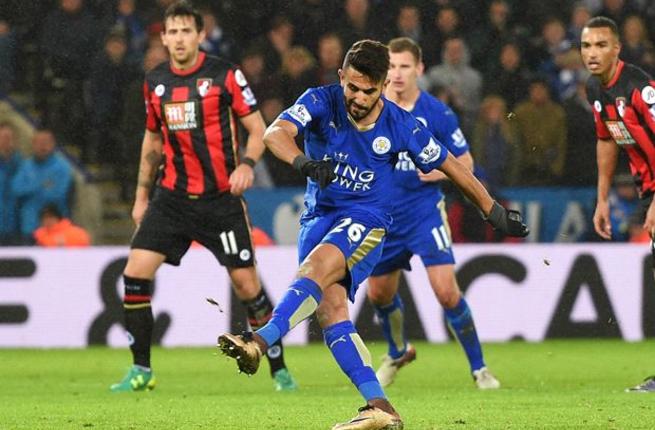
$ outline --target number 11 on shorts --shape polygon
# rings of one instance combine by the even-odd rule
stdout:
[[[236,242],[236,238],[233,230],[226,232],[222,232],[219,236],[223,245],[225,254],[232,255],[237,254],[238,250]]]

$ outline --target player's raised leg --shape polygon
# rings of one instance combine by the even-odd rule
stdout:
[[[368,281],[367,295],[374,307],[377,316],[381,324],[384,337],[388,345],[388,353],[383,357],[382,362],[376,374],[383,388],[393,383],[399,369],[415,360],[416,356],[416,349],[407,341],[404,323],[404,308],[402,300],[397,293],[401,271],[395,270],[391,272],[376,276],[371,276]]]
[[[464,350],[469,363],[472,375],[478,388],[483,389],[495,389],[500,387],[500,383],[487,368],[484,361],[482,349],[477,333],[471,310],[461,293],[456,281],[453,264],[444,265],[435,265],[426,267],[431,286],[439,302],[442,306],[450,329]]]
[[[123,278],[124,282],[124,294],[123,301],[125,325],[133,358],[133,364],[124,378],[119,382],[110,387],[111,391],[118,392],[150,390],[155,387],[155,380],[150,361],[151,342],[154,322],[151,305],[152,283],[156,272],[166,258],[163,254],[143,249],[132,249],[129,255]]]
[[[256,271],[255,267],[246,267],[244,268],[229,268],[228,270],[234,286],[235,293],[245,307],[247,312],[249,325],[254,330],[258,330],[271,320],[273,309],[273,305],[265,291],[262,289]],[[266,356],[269,362],[271,375],[275,383],[275,389],[278,391],[289,391],[297,389],[297,385],[287,367],[284,360],[284,351],[281,339],[279,340],[266,349]]]

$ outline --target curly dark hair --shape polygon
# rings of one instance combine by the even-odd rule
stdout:
[[[345,55],[342,68],[345,70],[347,67],[351,67],[368,77],[373,82],[379,83],[385,81],[389,67],[389,55],[387,46],[378,41],[368,39],[364,39],[354,43]]]

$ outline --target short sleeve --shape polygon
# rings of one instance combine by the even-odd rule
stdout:
[[[443,136],[441,140],[444,145],[454,156],[458,157],[468,152],[469,148],[468,143],[460,127],[458,119],[455,113],[449,108],[447,108],[443,116]]]
[[[410,132],[407,141],[407,150],[410,157],[418,169],[424,173],[428,173],[433,170],[439,168],[447,158],[448,152],[447,148],[424,127],[419,121],[415,121],[415,126]]]
[[[297,99],[295,103],[280,114],[278,119],[283,119],[294,123],[298,129],[298,133],[302,133],[309,124],[317,121],[325,115],[328,110],[327,107],[328,102],[324,96],[316,89],[309,89]]]
[[[231,109],[240,117],[245,116],[257,110],[257,101],[254,94],[249,86],[246,78],[242,71],[236,67],[228,71],[225,80],[225,87],[231,96]]]
[[[655,81],[649,80],[639,88],[634,89],[631,99],[631,103],[639,114],[643,119],[643,121],[650,131],[651,133],[655,133]]]
[[[152,132],[158,132],[160,129],[160,122],[152,103],[151,95],[149,87],[147,81],[143,85],[144,96],[146,115],[146,129]]]

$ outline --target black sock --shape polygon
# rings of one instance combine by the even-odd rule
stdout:
[[[150,302],[151,298],[151,280],[141,279],[124,276],[125,291],[124,302],[124,307],[125,327],[130,337],[130,347],[133,357],[134,364],[145,367],[150,368],[150,352],[152,335],[154,323],[153,315]]]
[[[253,300],[247,300],[242,302],[247,310],[248,320],[252,329],[256,330],[262,327],[272,318],[273,306],[271,302],[263,289]],[[271,376],[277,371],[286,367],[284,361],[283,346],[281,339],[268,347],[266,354],[270,366]]]

